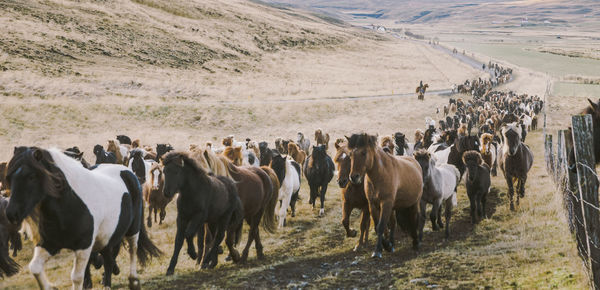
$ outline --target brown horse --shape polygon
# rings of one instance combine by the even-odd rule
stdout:
[[[508,187],[508,195],[510,202],[510,209],[513,210],[515,209],[513,202],[514,191],[513,184],[516,180],[518,193],[516,202],[519,206],[519,200],[525,196],[525,185],[527,178],[528,171],[531,169],[533,162],[533,154],[528,146],[521,142],[521,126],[517,123],[511,123],[502,128],[502,134],[504,137],[504,141],[499,156],[500,158],[498,163],[504,174]]]
[[[394,154],[395,148],[395,146],[393,138],[390,136],[385,136],[382,138],[381,145],[381,146],[385,152],[392,154]]]
[[[496,176],[496,168],[497,164],[496,160],[497,152],[496,144],[493,141],[493,135],[488,133],[483,133],[480,138],[480,144],[481,148],[480,150],[483,161],[487,164],[489,168],[492,168],[491,172],[492,176]]]
[[[274,173],[261,168],[249,166],[235,166],[232,162],[227,162],[227,168],[238,189],[238,193],[244,209],[244,218],[250,227],[248,234],[248,239],[240,260],[243,262],[247,260],[249,249],[254,240],[257,253],[257,257],[261,259],[264,257],[262,244],[259,233],[259,227],[262,218],[264,220],[262,224],[264,229],[270,232],[274,232],[276,228],[275,217],[275,206],[278,199],[277,191],[273,191],[274,188],[272,180]],[[230,253],[233,260],[236,261],[236,253]]]
[[[415,91],[418,95],[418,100],[424,100],[424,95],[428,87],[429,87],[428,84],[424,84],[417,87]]]
[[[341,189],[342,199],[342,224],[345,228],[347,237],[356,237],[357,232],[349,227],[349,220],[352,210],[356,208],[361,209],[360,235],[359,240],[353,251],[357,251],[361,248],[366,246],[368,242],[368,234],[370,223],[369,205],[364,190],[364,184],[353,184],[349,182],[349,178],[351,167],[350,151],[346,144],[340,144],[336,142],[335,145],[337,151],[334,160],[337,166],[338,174],[338,184]]]
[[[166,207],[173,198],[168,198],[163,194],[164,184],[164,175],[161,167],[157,162],[150,168],[150,179],[146,181],[143,185],[143,195],[145,200],[148,205],[148,209],[147,226],[150,227],[152,226],[152,212],[154,215],[154,222],[157,223],[157,214],[160,210],[160,218],[158,221],[161,225],[166,216]]]
[[[384,233],[392,211],[396,210],[396,219],[401,228],[409,233],[413,240],[413,247],[416,251],[420,246],[418,235],[420,209],[419,205],[423,189],[423,180],[421,167],[413,157],[401,156],[394,156],[384,152],[382,148],[377,146],[377,137],[365,134],[354,134],[347,140],[351,151],[351,164],[350,181],[354,184],[359,184],[364,181],[364,186],[369,205],[370,212],[375,224],[378,237],[376,247],[372,257],[381,258],[384,244]],[[394,232],[390,231],[390,241],[385,242],[393,252]]]
[[[317,129],[315,132],[315,141],[317,146],[321,145],[325,145],[326,146],[326,150],[328,150],[328,145],[330,138],[329,134],[327,133],[322,133],[324,132],[320,129]]]
[[[107,150],[105,151],[114,153],[118,164],[124,164],[124,158],[119,147],[119,145],[118,141],[114,140],[108,140]]]
[[[222,154],[226,157],[237,166],[241,166],[243,162],[243,158],[242,147],[237,147],[227,146],[224,150]]]
[[[288,143],[288,153],[298,164],[302,165],[306,159],[307,156],[305,152],[299,148],[297,144],[296,144],[292,142]]]

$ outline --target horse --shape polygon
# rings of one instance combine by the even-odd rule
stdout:
[[[309,153],[310,147],[310,141],[307,137],[306,139],[304,135],[302,132],[298,132],[297,135],[297,140],[296,142],[301,150],[302,150],[307,154]]]
[[[516,180],[517,184],[517,205],[519,205],[519,199],[524,197],[525,193],[525,184],[527,179],[527,175],[533,164],[533,154],[528,146],[521,142],[521,133],[522,128],[516,123],[511,123],[502,128],[502,134],[504,140],[499,154],[500,158],[498,163],[505,177],[508,187],[508,195],[510,202],[510,209],[513,210],[515,209],[513,202],[514,191],[513,184]]]
[[[393,140],[391,136],[384,136],[381,141],[381,146],[385,152],[394,155],[395,149],[395,145]]]
[[[428,84],[423,84],[425,85],[421,85],[416,88],[415,93],[419,94],[418,95],[418,100],[424,100],[424,95],[428,87],[429,87]]]
[[[268,143],[263,141],[259,143],[260,159],[260,166],[269,166],[273,158],[273,154],[272,150],[268,148]]]
[[[71,147],[64,150],[63,153],[74,159],[79,161],[82,165],[85,168],[89,169],[91,166],[83,157],[83,152],[81,152],[77,146],[73,146],[75,147]]]
[[[418,238],[418,232],[420,209],[419,205],[423,188],[423,180],[420,165],[413,157],[403,156],[395,156],[385,153],[377,144],[377,137],[366,134],[354,134],[350,137],[346,137],[351,151],[351,164],[350,181],[354,184],[364,183],[365,192],[369,203],[370,213],[376,226],[377,238],[376,248],[371,257],[381,258],[384,244],[384,233],[392,211],[396,210],[396,219],[401,228],[409,232],[413,240],[413,247],[416,251],[420,246],[420,242]],[[393,251],[394,230],[390,232],[390,242],[385,241],[389,251]]]
[[[227,233],[226,244],[233,258],[237,258],[236,251],[234,247],[240,241],[244,210],[234,182],[231,178],[223,176],[216,176],[205,171],[188,153],[174,151],[163,155],[163,172],[165,176],[164,193],[165,197],[172,198],[178,191],[179,195],[177,202],[177,227],[173,253],[166,274],[168,276],[173,274],[184,239],[190,239],[203,230],[206,224],[214,236],[210,243],[210,249],[203,255],[198,256],[202,269],[213,268],[218,264],[218,248]]]
[[[143,159],[143,150],[138,148],[139,149],[133,149],[130,153],[130,158],[128,162],[128,167],[136,176],[142,186],[146,181],[150,179],[150,172],[152,167],[156,162]]]
[[[396,132],[395,134],[394,132],[394,143],[396,144],[395,149],[395,155],[399,155],[400,156],[405,155],[405,153],[409,147],[406,141],[406,138],[404,134],[400,132]]]
[[[273,191],[273,185],[271,179],[270,169],[266,170],[258,167],[250,166],[237,166],[230,162],[226,164],[229,172],[236,185],[238,194],[242,203],[244,211],[244,219],[250,227],[248,234],[248,239],[245,247],[239,260],[244,263],[247,260],[249,249],[254,240],[257,253],[257,257],[261,259],[264,257],[262,244],[260,239],[259,226],[263,220],[262,227],[269,232],[274,232],[276,228],[275,221],[275,208],[278,198],[278,193]],[[230,253],[233,260],[236,261],[236,257]]]
[[[275,149],[281,154],[287,154],[287,144],[284,144],[284,140],[280,137],[279,137],[274,140],[275,145]]]
[[[93,152],[96,157],[95,165],[106,163],[112,164],[116,164],[117,163],[117,159],[115,154],[111,152],[106,152],[102,146],[98,144],[94,146],[93,151]]]
[[[323,133],[323,132],[320,128],[316,130],[315,131],[315,142],[317,146],[321,145],[325,145],[325,146],[328,151],[328,145],[330,138],[329,134],[327,133]]]
[[[485,133],[480,136],[480,148],[481,156],[483,160],[491,169],[491,175],[496,177],[497,173],[496,169],[497,167],[497,147],[493,140],[493,134]]]
[[[6,188],[6,176],[7,162],[0,162],[0,191],[4,191]]]
[[[132,145],[132,141],[129,136],[123,135],[117,135],[116,137],[116,141],[117,139],[121,145],[122,144]]]
[[[75,251],[75,260],[71,277],[73,289],[82,289],[84,282],[84,278],[89,276],[89,259],[91,254],[99,252],[102,256],[104,265],[103,285],[110,288],[115,259],[124,238],[128,243],[130,264],[129,287],[133,289],[140,289],[140,283],[137,272],[136,258],[143,266],[150,257],[157,257],[162,254],[149,238],[143,223],[143,199],[140,185],[135,175],[125,167],[120,165],[100,165],[93,170],[86,170],[80,163],[64,154],[58,149],[43,149],[29,146],[26,150],[14,156],[9,163],[7,177],[11,190],[11,198],[6,209],[6,215],[11,224],[19,223],[35,210],[39,216],[37,226],[41,239],[34,249],[34,255],[29,265],[29,269],[42,289],[49,289],[51,286],[44,272],[44,265],[49,258],[55,255],[62,249],[69,249]],[[86,282],[86,287],[91,287],[91,279]]]
[[[451,151],[449,152],[448,159],[447,163],[453,165],[458,169],[460,173],[461,179],[465,171],[465,166],[462,160],[462,156],[466,151],[473,150],[478,150],[480,146],[479,139],[477,136],[463,136],[458,138],[452,147],[451,145]]]
[[[5,275],[9,277],[19,272],[20,266],[9,256],[9,249],[13,248],[13,257],[16,257],[18,251],[22,250],[21,236],[19,232],[20,224],[13,224],[9,222],[5,213],[6,208],[9,202],[7,198],[0,196],[0,278],[4,277]]]
[[[449,225],[452,213],[452,209],[457,205],[456,189],[460,179],[460,173],[455,166],[447,164],[436,165],[435,161],[427,150],[422,149],[414,153],[414,157],[421,166],[423,177],[423,193],[420,201],[421,221],[419,232],[419,239],[422,240],[423,232],[426,216],[426,207],[428,203],[432,205],[432,210],[430,215],[430,219],[432,223],[432,229],[436,231],[445,226],[445,237],[448,240],[450,232]],[[442,206],[444,207],[445,221],[445,225],[442,222],[441,216]]]
[[[174,150],[174,148],[169,144],[157,144],[156,147],[156,155],[154,159],[156,162],[160,162],[160,158],[165,154],[169,152]]]
[[[491,182],[490,171],[490,167],[484,162],[480,153],[474,150],[470,150],[463,154],[463,161],[467,169],[465,184],[470,203],[470,212],[472,225],[478,222],[478,215],[479,219],[486,218],[486,214],[485,207],[487,194],[489,193]]]
[[[152,225],[152,214],[153,214],[155,224],[157,221],[157,215],[159,212],[159,218],[158,223],[161,225],[166,216],[166,207],[173,198],[168,198],[163,194],[165,178],[161,167],[158,163],[154,163],[150,169],[150,178],[143,185],[143,193],[144,199],[148,205],[148,210],[147,225],[150,229]]]
[[[294,143],[290,142],[288,145],[288,152],[289,156],[293,159],[299,164],[303,164],[307,157],[306,151],[300,149],[298,145]]]
[[[280,204],[277,215],[278,217],[278,226],[281,227],[285,226],[285,222],[287,213],[287,208],[290,207],[292,217],[295,217],[295,203],[299,197],[301,169],[298,163],[279,154],[275,154],[271,163],[270,166],[276,174],[280,183],[280,187],[278,197]]]
[[[126,162],[126,158],[123,158],[128,155],[127,153],[123,154],[121,150],[120,145],[117,140],[108,140],[108,143],[106,151],[115,154],[116,158],[118,164],[125,164]]]
[[[234,164],[238,166],[240,166],[243,164],[243,160],[242,147],[238,147],[226,146],[222,154],[230,160]]]
[[[335,146],[337,151],[334,160],[337,166],[338,174],[337,183],[341,189],[342,199],[342,224],[346,232],[346,237],[356,237],[357,233],[356,230],[350,228],[349,224],[349,220],[352,210],[356,208],[360,209],[361,211],[360,236],[358,242],[354,248],[355,252],[366,246],[368,242],[368,235],[370,223],[369,205],[364,190],[364,186],[362,183],[358,184],[353,184],[349,182],[349,175],[351,168],[350,152],[345,144],[340,144],[336,143]]]
[[[314,208],[317,196],[319,197],[321,205],[319,213],[319,217],[324,214],[324,206],[325,196],[329,182],[332,180],[335,170],[335,166],[330,156],[328,156],[325,145],[318,146],[313,146],[312,152],[310,156],[308,156],[304,166],[303,171],[310,188],[310,198],[309,202]]]

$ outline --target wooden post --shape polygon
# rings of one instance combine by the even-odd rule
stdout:
[[[554,179],[556,181],[555,177],[556,177],[554,169],[555,167],[554,162],[553,149],[552,142],[553,136],[551,135],[545,135],[545,158],[548,175],[549,173]]]
[[[586,243],[588,263],[591,274],[591,281],[594,289],[600,289],[600,250],[597,245],[600,245],[600,218],[598,194],[598,181],[595,169],[595,160],[593,144],[593,130],[592,119],[590,115],[577,115],[572,117],[573,139],[574,143],[578,185],[580,196],[580,203],[584,217],[583,222],[586,233]]]

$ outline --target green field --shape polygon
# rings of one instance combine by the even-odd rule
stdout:
[[[600,61],[584,58],[576,58],[545,53],[535,51],[536,46],[517,43],[490,43],[462,42],[446,41],[448,47],[456,47],[460,50],[465,49],[467,53],[472,52],[489,56],[496,59],[502,59],[517,65],[538,71],[547,73],[555,77],[570,75],[600,76]]]

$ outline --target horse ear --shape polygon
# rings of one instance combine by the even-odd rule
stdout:
[[[345,135],[343,136],[348,140],[346,141],[350,141],[350,137],[349,137]]]
[[[334,144],[337,151],[338,150],[341,148],[341,147],[338,142],[334,142],[336,143]]]
[[[33,157],[38,161],[41,161],[43,159],[43,155],[41,151],[42,150],[36,149],[35,149],[33,153]]]
[[[83,154],[83,152],[78,153],[80,154],[76,154],[76,155],[78,158],[82,158]]]
[[[590,99],[589,98],[587,99],[591,106],[593,111],[596,112],[598,112],[598,104],[595,103]],[[600,100],[599,101],[600,103]]]

